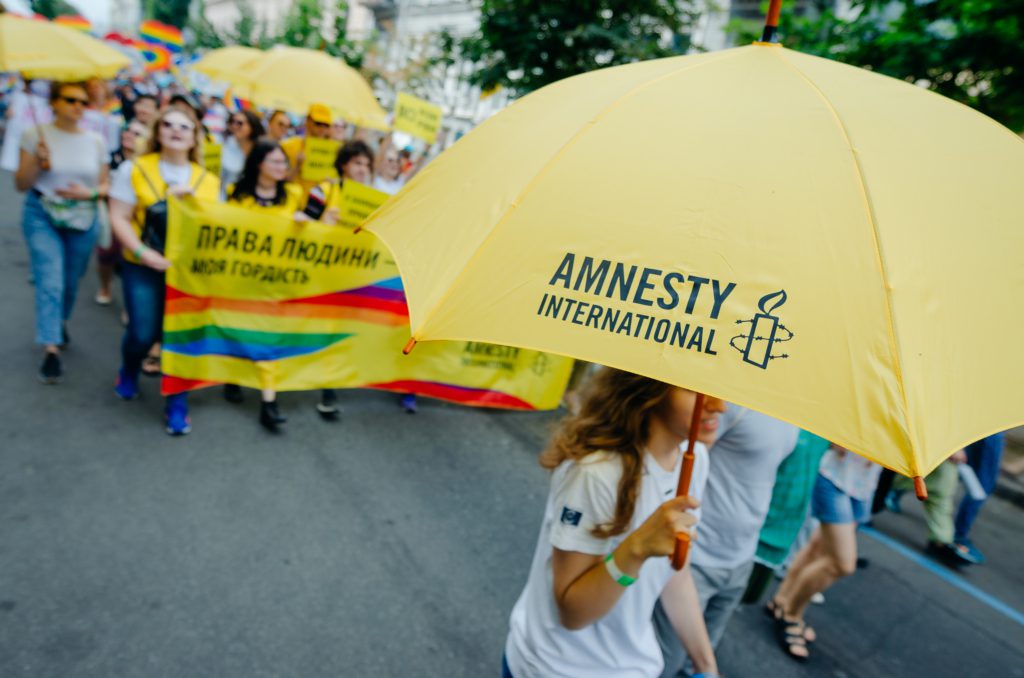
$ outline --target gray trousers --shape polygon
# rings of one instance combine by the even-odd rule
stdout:
[[[747,586],[754,562],[750,561],[734,568],[704,568],[691,563],[690,567],[697,591],[700,604],[712,646],[716,649],[732,616],[739,603]],[[659,601],[656,605],[653,618],[665,663],[662,678],[682,678],[693,672],[693,667]]]

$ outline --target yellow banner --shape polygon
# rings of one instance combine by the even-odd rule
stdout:
[[[350,180],[345,180],[338,196],[339,224],[345,227],[353,229],[360,225],[379,207],[389,199],[389,195],[366,185]]]
[[[173,393],[217,382],[285,391],[335,387],[366,387],[419,394],[469,405],[521,409],[552,409],[558,405],[572,366],[572,359],[527,350],[473,342],[429,342],[418,345],[409,357],[400,353],[409,337],[408,312],[398,270],[390,253],[374,235],[316,223],[299,225],[281,217],[224,204],[172,199],[166,252],[173,264],[167,275],[163,355],[164,393]]]
[[[301,179],[305,182],[320,182],[338,178],[335,162],[339,150],[341,146],[340,142],[330,139],[323,139],[306,137],[304,144],[304,156],[300,170]]]
[[[202,146],[202,162],[205,169],[211,174],[219,177],[221,173],[222,144],[210,142],[205,142]]]
[[[397,97],[393,126],[395,130],[402,131],[421,139],[431,145],[435,142],[442,123],[443,113],[441,108],[426,101],[405,93],[399,93]]]

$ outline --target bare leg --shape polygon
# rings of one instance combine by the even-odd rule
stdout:
[[[795,577],[786,609],[786,619],[801,620],[812,596],[827,589],[839,578],[852,574],[856,569],[857,548],[856,543],[856,523],[836,524],[827,524],[823,523],[820,528],[821,553],[818,558],[806,565]]]
[[[820,528],[815,530],[807,544],[800,550],[788,569],[785,577],[774,597],[784,610],[788,609],[794,588],[794,583],[806,567],[823,555]]]
[[[104,302],[109,304],[112,296],[111,290],[114,272],[114,265],[109,263],[100,263],[97,267],[100,285],[100,288],[97,294],[97,301],[104,300]]]

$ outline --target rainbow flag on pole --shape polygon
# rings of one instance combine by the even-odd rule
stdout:
[[[183,39],[181,31],[175,27],[163,23],[155,20],[146,20],[141,23],[139,29],[139,34],[142,41],[147,43],[162,46],[170,53],[176,54],[181,52],[183,45]]]
[[[145,68],[146,72],[167,71],[171,66],[171,54],[169,50],[161,44],[149,43],[141,41],[135,41],[133,46],[138,50],[146,63]]]
[[[62,15],[54,18],[52,22],[86,33],[90,33],[93,27],[90,21],[81,15]]]

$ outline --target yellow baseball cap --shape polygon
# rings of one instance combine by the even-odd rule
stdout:
[[[322,104],[312,104],[309,109],[308,114],[308,118],[313,121],[319,123],[329,125],[333,123],[333,117],[329,108]]]

